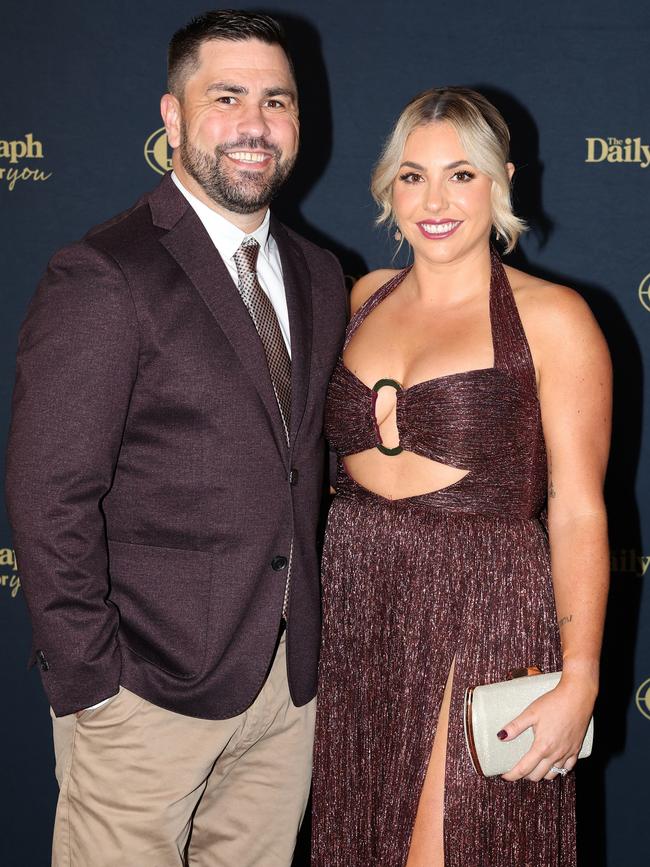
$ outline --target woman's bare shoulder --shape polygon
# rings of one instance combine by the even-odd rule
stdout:
[[[351,290],[350,301],[351,315],[354,315],[356,312],[375,291],[395,276],[399,271],[395,269],[378,269],[367,274],[358,279]]]
[[[558,332],[568,333],[594,326],[594,318],[588,305],[577,291],[567,286],[549,281],[507,266],[506,271],[525,330],[530,329],[539,334],[551,330],[558,336]]]

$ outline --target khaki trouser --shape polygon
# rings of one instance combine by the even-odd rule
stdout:
[[[161,709],[122,687],[115,698],[97,709],[53,719],[57,779],[60,787],[53,841],[52,867],[290,867],[297,833],[305,809],[310,785],[315,700],[298,709],[292,704],[287,685],[284,634],[268,677],[253,705],[238,717],[219,721],[196,719]]]

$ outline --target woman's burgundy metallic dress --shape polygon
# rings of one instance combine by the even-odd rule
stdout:
[[[535,664],[548,673],[562,667],[545,523],[546,456],[533,362],[507,277],[498,256],[493,252],[490,304],[494,367],[438,377],[397,391],[397,422],[402,448],[427,458],[469,471],[461,480],[439,491],[391,501],[360,486],[344,471],[344,457],[381,444],[374,414],[375,393],[339,361],[330,384],[326,414],[326,434],[339,456],[337,491],[329,516],[323,568],[324,630],[320,670],[314,778],[313,867],[404,867],[448,673],[455,657],[446,764],[444,827],[445,867],[573,867],[575,863],[574,774],[539,783],[480,778],[474,771],[465,744],[462,709],[465,687],[506,679],[511,669]],[[366,317],[400,284],[408,269],[381,287],[358,311],[349,324],[346,346]]]

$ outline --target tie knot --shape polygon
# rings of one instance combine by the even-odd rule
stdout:
[[[245,274],[256,272],[256,264],[259,251],[259,244],[255,238],[251,237],[245,239],[235,253],[233,257],[240,279]]]

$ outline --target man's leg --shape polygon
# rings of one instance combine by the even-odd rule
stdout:
[[[86,711],[78,719],[73,715],[54,720],[54,734],[60,792],[55,824],[52,867],[180,867],[190,830],[192,813],[202,793],[215,760],[235,736],[243,721],[243,715],[224,721],[198,720],[159,708],[123,688],[116,698],[100,708]]]
[[[310,789],[315,711],[315,700],[300,708],[294,707],[289,694],[286,670],[285,640],[282,636],[271,671],[257,699],[244,715],[246,720],[237,737],[221,755],[209,777],[194,818],[189,850],[189,867],[290,867],[298,830],[303,817]]]

